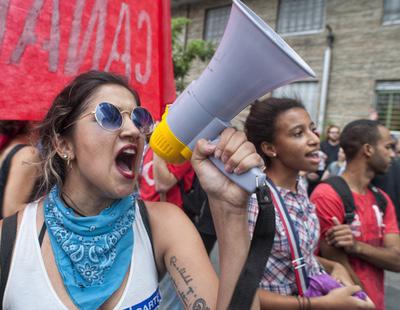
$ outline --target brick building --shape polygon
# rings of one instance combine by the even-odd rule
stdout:
[[[315,80],[301,81],[274,91],[274,96],[294,96],[303,100],[313,118],[321,127],[331,123],[343,125],[354,119],[367,116],[375,109],[378,113],[379,117],[391,130],[400,132],[400,0],[245,0],[244,2],[283,37],[313,69],[317,76]],[[229,16],[231,0],[171,0],[173,17],[183,16],[192,20],[185,33],[185,40],[201,38],[219,42]],[[206,64],[196,63],[187,80],[195,79],[202,71]],[[329,58],[331,65],[326,65]],[[331,48],[327,49],[330,41]]]

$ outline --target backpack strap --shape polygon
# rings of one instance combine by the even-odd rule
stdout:
[[[1,268],[0,285],[0,308],[2,309],[5,288],[7,283],[11,262],[13,250],[17,232],[17,220],[18,212],[8,217],[3,220],[0,249],[0,264]]]
[[[345,223],[350,225],[353,221],[355,216],[355,205],[352,193],[347,183],[342,177],[338,176],[334,176],[327,179],[322,182],[328,184],[336,191],[336,192],[340,197],[343,203],[345,210]]]
[[[387,205],[388,202],[386,198],[382,193],[377,187],[370,183],[367,187],[371,190],[375,197],[376,202],[382,213],[385,214],[386,209]]]

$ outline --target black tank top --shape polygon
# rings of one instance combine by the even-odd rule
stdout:
[[[21,149],[27,145],[23,144],[19,144],[15,146],[14,146],[10,152],[8,154],[4,160],[0,169],[0,219],[4,218],[3,217],[3,204],[5,188],[7,183],[8,176],[10,168],[11,161],[15,154]]]

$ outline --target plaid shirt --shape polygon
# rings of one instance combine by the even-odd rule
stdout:
[[[292,221],[299,236],[301,250],[305,259],[307,275],[311,276],[321,273],[321,268],[314,255],[314,252],[317,248],[319,236],[319,224],[316,212],[315,206],[309,201],[305,187],[302,182],[298,182],[297,189],[297,193],[295,193],[283,188],[277,187],[280,194],[284,200]],[[284,295],[293,295],[298,293],[295,277],[295,274],[291,263],[292,259],[290,249],[283,224],[275,207],[276,219],[275,218],[276,228],[274,242],[270,256],[264,271],[263,277],[260,283],[260,287],[266,290]],[[249,228],[251,237],[252,236],[258,213],[258,205],[256,197],[254,193],[249,199],[248,208]]]

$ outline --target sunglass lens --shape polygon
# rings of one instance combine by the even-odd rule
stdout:
[[[99,104],[96,108],[95,115],[96,115],[96,119],[100,125],[102,127],[107,130],[116,130],[120,128],[122,124],[122,116],[119,110],[113,105],[109,103],[104,102]]]
[[[131,118],[136,127],[140,130],[141,133],[146,135],[151,133],[153,131],[154,123],[153,119],[149,111],[148,111],[144,108],[140,107],[136,107],[132,112]]]

